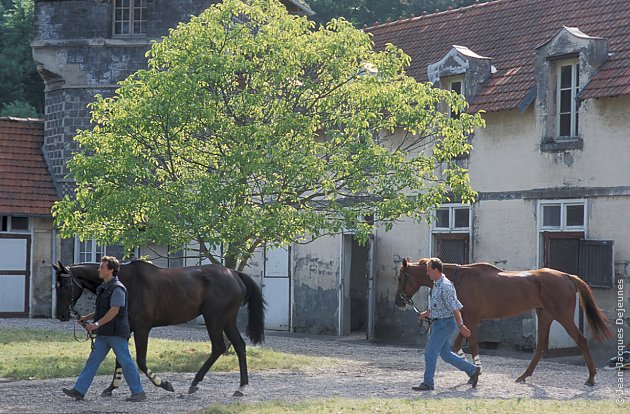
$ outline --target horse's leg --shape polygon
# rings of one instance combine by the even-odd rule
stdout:
[[[458,333],[453,343],[452,349],[454,353],[455,353],[461,358],[465,360],[466,360],[466,356],[462,349],[462,345],[464,337],[459,333]]]
[[[473,358],[473,364],[481,368],[481,364],[480,359],[478,341],[478,332],[479,320],[469,320],[466,325],[472,333],[468,339],[468,340],[472,358]]]
[[[517,378],[516,382],[524,383],[527,377],[531,376],[541,357],[548,348],[548,344],[550,328],[553,319],[549,313],[541,308],[536,309],[538,323],[537,338],[537,343],[535,353],[527,369],[521,376]]]
[[[245,396],[245,389],[248,384],[248,376],[246,354],[246,345],[240,334],[236,325],[236,321],[232,320],[226,327],[224,331],[230,342],[233,346],[238,357],[240,373],[240,387],[232,396]]]
[[[134,331],[134,336],[136,351],[136,360],[138,367],[154,385],[162,388],[173,393],[174,389],[169,381],[163,380],[155,373],[149,369],[146,363],[146,358],[148,346],[148,340],[150,329],[136,328]]]
[[[217,320],[220,316],[215,317],[215,321],[209,322],[213,319],[209,316],[204,315],[204,319],[206,323],[206,327],[210,338],[212,350],[209,357],[196,374],[190,387],[188,393],[191,394],[198,390],[197,384],[202,381],[207,372],[214,363],[226,350],[226,346],[223,337],[223,320]]]
[[[122,377],[122,368],[117,358],[116,357],[115,364],[115,368],[113,376],[112,381],[108,387],[102,391],[101,396],[104,397],[111,397],[114,390],[115,390],[120,386]]]
[[[576,343],[581,352],[582,353],[589,370],[589,376],[584,385],[594,386],[595,382],[596,368],[589,350],[586,338],[582,334],[577,327],[573,319],[573,311],[567,316],[558,321],[565,329],[567,332]]]

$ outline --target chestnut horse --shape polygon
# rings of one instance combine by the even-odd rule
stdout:
[[[587,317],[591,332],[597,340],[602,341],[612,337],[608,321],[602,310],[598,308],[588,285],[578,277],[559,271],[547,268],[525,271],[503,271],[488,263],[477,263],[467,265],[443,264],[443,273],[455,286],[458,298],[463,306],[461,311],[464,322],[471,331],[469,341],[471,353],[475,359],[478,355],[477,328],[480,321],[513,317],[535,308],[538,320],[538,335],[535,353],[527,369],[515,382],[523,382],[532,374],[542,355],[548,348],[550,326],[554,320],[559,322],[576,343],[583,355],[589,370],[589,376],[585,385],[595,385],[596,369],[585,338],[574,323],[574,313],[576,305],[576,291],[579,292],[581,305]],[[429,259],[422,259],[415,264],[404,259],[399,274],[395,302],[400,307],[412,302],[411,297],[423,286],[432,287],[433,283],[426,272],[426,266]],[[455,341],[453,350],[460,350],[462,338],[459,334]]]
[[[264,341],[264,312],[265,302],[260,288],[249,275],[217,265],[172,268],[164,269],[143,261],[134,261],[121,265],[118,277],[128,290],[128,311],[130,326],[134,336],[137,365],[153,384],[169,391],[175,391],[170,383],[161,379],[147,367],[146,360],[149,332],[154,327],[182,324],[202,314],[211,343],[211,354],[196,374],[188,392],[192,393],[198,390],[198,385],[213,364],[226,350],[223,331],[232,344],[238,357],[240,372],[240,387],[233,395],[242,396],[248,381],[246,347],[236,324],[237,313],[242,304],[247,303],[249,320],[246,332],[254,344]],[[59,262],[54,267],[57,273],[57,317],[63,321],[69,320],[75,304],[85,289],[94,293],[102,281],[98,276],[98,264],[81,264],[66,266]],[[120,384],[122,370],[117,360],[112,384],[101,393],[109,397]]]

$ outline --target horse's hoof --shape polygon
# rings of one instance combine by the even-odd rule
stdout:
[[[192,385],[189,387],[188,394],[192,394],[199,390],[198,386],[192,386]]]
[[[526,382],[525,378],[520,377],[515,380],[516,383],[520,383],[522,384],[526,383]]]
[[[241,397],[246,395],[246,391],[248,387],[248,384],[244,384],[246,385],[241,385],[238,390],[236,390],[233,394],[233,396],[237,397]]]
[[[174,392],[174,388],[173,387],[169,381],[163,381],[161,385],[162,388],[168,391],[173,392]]]
[[[585,384],[587,386],[591,386],[591,387],[595,385],[595,384],[594,380],[590,380],[590,379],[586,381]]]
[[[101,394],[101,397],[112,397],[112,390],[108,388],[106,389],[104,389]]]

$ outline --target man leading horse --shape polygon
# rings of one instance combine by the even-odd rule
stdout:
[[[475,389],[482,369],[461,358],[452,352],[449,339],[457,327],[463,336],[468,337],[472,334],[464,324],[460,310],[463,306],[459,301],[453,284],[448,280],[442,272],[443,269],[441,259],[433,258],[427,262],[427,274],[434,283],[429,302],[429,308],[421,313],[420,319],[428,319],[432,321],[431,334],[425,349],[425,366],[424,381],[418,386],[411,387],[415,391],[428,391],[434,389],[434,378],[438,355],[446,362],[467,373],[470,378],[468,382]]]

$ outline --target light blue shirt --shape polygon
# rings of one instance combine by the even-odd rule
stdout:
[[[115,288],[112,294],[110,301],[110,306],[125,307],[126,300],[125,296],[125,292],[124,289],[120,288]]]
[[[443,273],[440,278],[434,282],[434,286],[431,291],[429,301],[430,317],[438,319],[446,318],[452,316],[454,311],[460,310],[464,307],[457,298],[456,292],[454,286],[451,281],[446,278]]]

